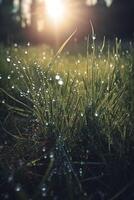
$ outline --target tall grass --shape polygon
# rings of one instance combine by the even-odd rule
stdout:
[[[126,169],[132,157],[134,140],[133,131],[134,96],[133,91],[133,48],[130,46],[128,50],[123,49],[121,41],[116,39],[115,43],[111,48],[104,39],[102,45],[96,44],[95,35],[91,42],[89,37],[87,43],[87,51],[84,56],[80,53],[75,55],[71,54],[67,51],[62,52],[64,44],[56,55],[49,47],[20,47],[16,45],[8,49],[1,47],[0,52],[0,78],[1,86],[0,90],[1,98],[1,145],[3,152],[0,158],[2,162],[1,166],[2,170],[6,173],[5,169],[12,171],[14,178],[11,188],[17,187],[16,182],[21,185],[20,189],[16,190],[19,199],[27,199],[30,195],[35,199],[49,198],[52,199],[58,195],[63,199],[75,199],[76,197],[80,199],[94,199],[96,194],[103,198],[114,197],[122,195],[122,184],[120,185],[114,176],[121,168],[116,166],[111,169],[111,163],[120,161]],[[31,194],[29,188],[27,191],[22,174],[26,171],[32,170],[37,167],[36,173],[31,175],[35,178],[35,184],[32,188],[35,192]],[[93,191],[88,191],[87,185],[91,183],[93,179],[100,183],[100,189],[94,188]],[[110,189],[114,181],[117,182],[117,188],[114,190]],[[123,184],[127,184],[129,175],[125,176]],[[92,173],[88,170],[88,166],[93,167]],[[62,183],[64,188],[63,192],[60,191],[62,187]],[[9,180],[8,174],[4,176]],[[13,172],[17,165],[16,173]],[[112,182],[112,176],[115,178]],[[27,186],[30,187],[30,181]],[[38,187],[35,186],[37,181]],[[6,141],[7,145],[3,145]],[[110,182],[107,177],[110,177]],[[57,184],[61,185],[58,188]],[[27,177],[27,171],[25,176]]]

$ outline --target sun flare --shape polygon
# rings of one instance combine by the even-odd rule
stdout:
[[[62,0],[45,0],[46,6],[47,14],[49,17],[50,18],[54,21],[57,22],[62,21],[63,17],[65,13],[65,8],[64,1]]]

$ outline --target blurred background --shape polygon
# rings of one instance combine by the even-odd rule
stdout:
[[[134,0],[0,0],[0,42],[8,44],[15,42],[24,42],[29,41],[33,43],[42,43],[44,42],[52,44],[63,41],[77,28],[75,40],[80,41],[84,38],[89,34],[91,34],[91,30],[90,21],[92,21],[96,36],[97,39],[101,39],[105,36],[111,39],[117,37],[125,39],[129,38],[133,38],[134,28]]]

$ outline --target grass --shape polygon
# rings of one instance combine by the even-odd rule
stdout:
[[[83,50],[78,52],[70,48],[63,50],[64,44],[56,54],[56,51],[44,45],[38,47],[14,45],[8,48],[1,46],[0,51],[0,126],[1,124],[0,133],[0,149],[1,153],[0,160],[0,180],[1,199],[71,199],[133,199],[134,195],[132,188],[134,184],[133,162],[134,128],[133,122],[134,120],[134,59],[133,55],[134,51],[132,43],[128,45],[127,50],[123,45],[120,40],[116,40],[114,45],[110,45],[104,40],[101,44],[97,44],[94,37],[91,42],[89,37],[81,46],[85,46],[85,54]]]

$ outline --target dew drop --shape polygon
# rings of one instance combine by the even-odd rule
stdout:
[[[27,44],[28,48],[30,46],[30,42],[28,42]]]
[[[46,150],[46,148],[44,146],[42,150],[44,153]]]
[[[21,190],[21,187],[19,183],[15,188],[15,191],[18,192]]]
[[[9,61],[10,63],[11,59],[9,57],[6,59],[8,63]]]
[[[82,168],[80,168],[79,171],[80,176],[82,176],[83,172]]]
[[[13,180],[13,175],[10,175],[8,178],[8,182],[14,181]]]
[[[24,93],[22,92],[20,92],[20,96],[23,97],[24,95]]]
[[[9,50],[6,51],[7,55],[9,55]]]
[[[49,158],[50,156],[50,159],[53,159],[54,157],[54,155],[51,151]]]
[[[84,115],[83,113],[80,114],[82,118]]]
[[[85,191],[83,195],[86,196],[87,196],[87,193]]]
[[[80,64],[80,60],[78,58],[77,63],[78,64]]]
[[[95,116],[96,117],[98,117],[98,113],[96,111]]]
[[[9,74],[7,78],[9,81],[11,78],[11,76]]]
[[[44,159],[47,159],[47,155],[44,155]]]
[[[86,151],[87,155],[89,152],[88,148]]]
[[[5,100],[2,100],[2,104],[5,104]]]
[[[110,68],[113,68],[113,64],[110,64]]]
[[[18,46],[18,44],[16,43],[14,43],[14,47],[17,48]]]
[[[55,77],[56,80],[60,80],[60,76],[57,74]]]
[[[91,37],[93,38],[91,39],[96,40],[96,36],[95,35]]]
[[[43,197],[46,197],[46,193],[44,191],[42,194]]]
[[[61,87],[64,83],[62,79],[61,78],[58,82],[58,83]]]
[[[46,187],[44,185],[42,188],[42,191],[46,191]]]

